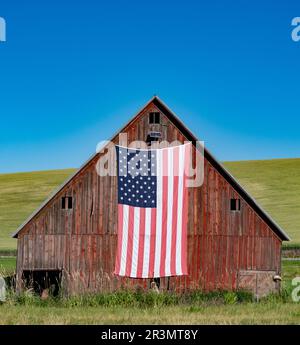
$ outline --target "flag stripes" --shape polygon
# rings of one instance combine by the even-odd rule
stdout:
[[[118,208],[118,243],[115,268],[115,274],[135,278],[149,278],[169,276],[183,275],[187,274],[187,197],[186,177],[185,170],[188,166],[190,153],[190,144],[186,144],[174,147],[156,150],[156,175],[157,179],[156,192],[156,208],[144,207],[138,207],[119,203]]]

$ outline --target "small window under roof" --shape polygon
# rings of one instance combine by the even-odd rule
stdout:
[[[230,201],[230,210],[233,211],[240,211],[241,207],[241,201],[240,199],[232,198]]]
[[[69,210],[73,208],[73,200],[71,196],[66,196],[68,197],[62,197],[61,202],[61,208],[64,210],[68,210],[69,208]]]
[[[158,112],[150,112],[149,115],[149,124],[160,124],[160,113]]]

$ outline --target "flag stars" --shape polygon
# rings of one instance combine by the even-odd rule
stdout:
[[[156,156],[155,151],[150,152],[150,151],[137,150],[133,149],[127,151],[125,150],[117,149],[119,164],[118,191],[118,197],[119,203],[135,207],[152,208],[156,207],[156,190],[157,186],[156,183],[157,179],[155,175],[156,167]],[[130,173],[127,173],[128,169]]]

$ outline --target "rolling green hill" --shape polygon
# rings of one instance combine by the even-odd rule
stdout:
[[[11,238],[11,235],[24,220],[48,197],[50,193],[54,190],[76,170],[73,169],[69,169],[65,170],[59,170],[35,172],[7,174],[0,174],[0,250],[16,249],[16,240]]]
[[[300,158],[298,159],[286,159],[251,161],[229,162],[223,163],[226,167],[240,182],[272,217],[284,228],[292,238],[294,243],[300,244]],[[0,174],[0,250],[14,249],[16,246],[16,240],[10,238],[10,235],[49,194],[69,176],[76,170],[68,169],[66,170],[60,170],[36,172],[8,174]]]
[[[293,244],[300,244],[300,157],[293,159],[281,159],[269,160],[249,161],[231,162],[223,163],[226,167],[238,180],[245,188],[290,236]]]

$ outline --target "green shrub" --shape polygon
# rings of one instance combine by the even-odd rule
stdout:
[[[224,296],[224,303],[227,304],[231,304],[229,305],[236,304],[238,300],[237,294],[234,292],[225,292],[223,298]]]
[[[236,292],[237,300],[239,303],[246,302],[252,302],[254,299],[254,297],[252,293],[248,291],[243,290],[239,290],[237,291]]]
[[[61,306],[66,308],[83,307],[95,307],[99,306],[106,307],[112,307],[159,308],[167,306],[185,305],[195,307],[202,307],[206,305],[214,304],[218,305],[225,304],[233,304],[253,301],[252,293],[241,291],[234,292],[230,291],[216,291],[210,292],[196,291],[180,294],[172,292],[165,292],[157,293],[152,291],[142,292],[144,291],[135,292],[127,290],[120,290],[115,292],[77,295],[73,296],[58,296],[56,297],[50,296],[46,299],[42,299],[30,290],[18,294],[10,290],[7,295],[7,303],[15,305],[32,305],[41,307],[56,306]],[[276,295],[269,297],[268,301],[272,301],[272,299],[277,299],[283,301],[288,300],[290,293],[284,290],[281,295]]]

